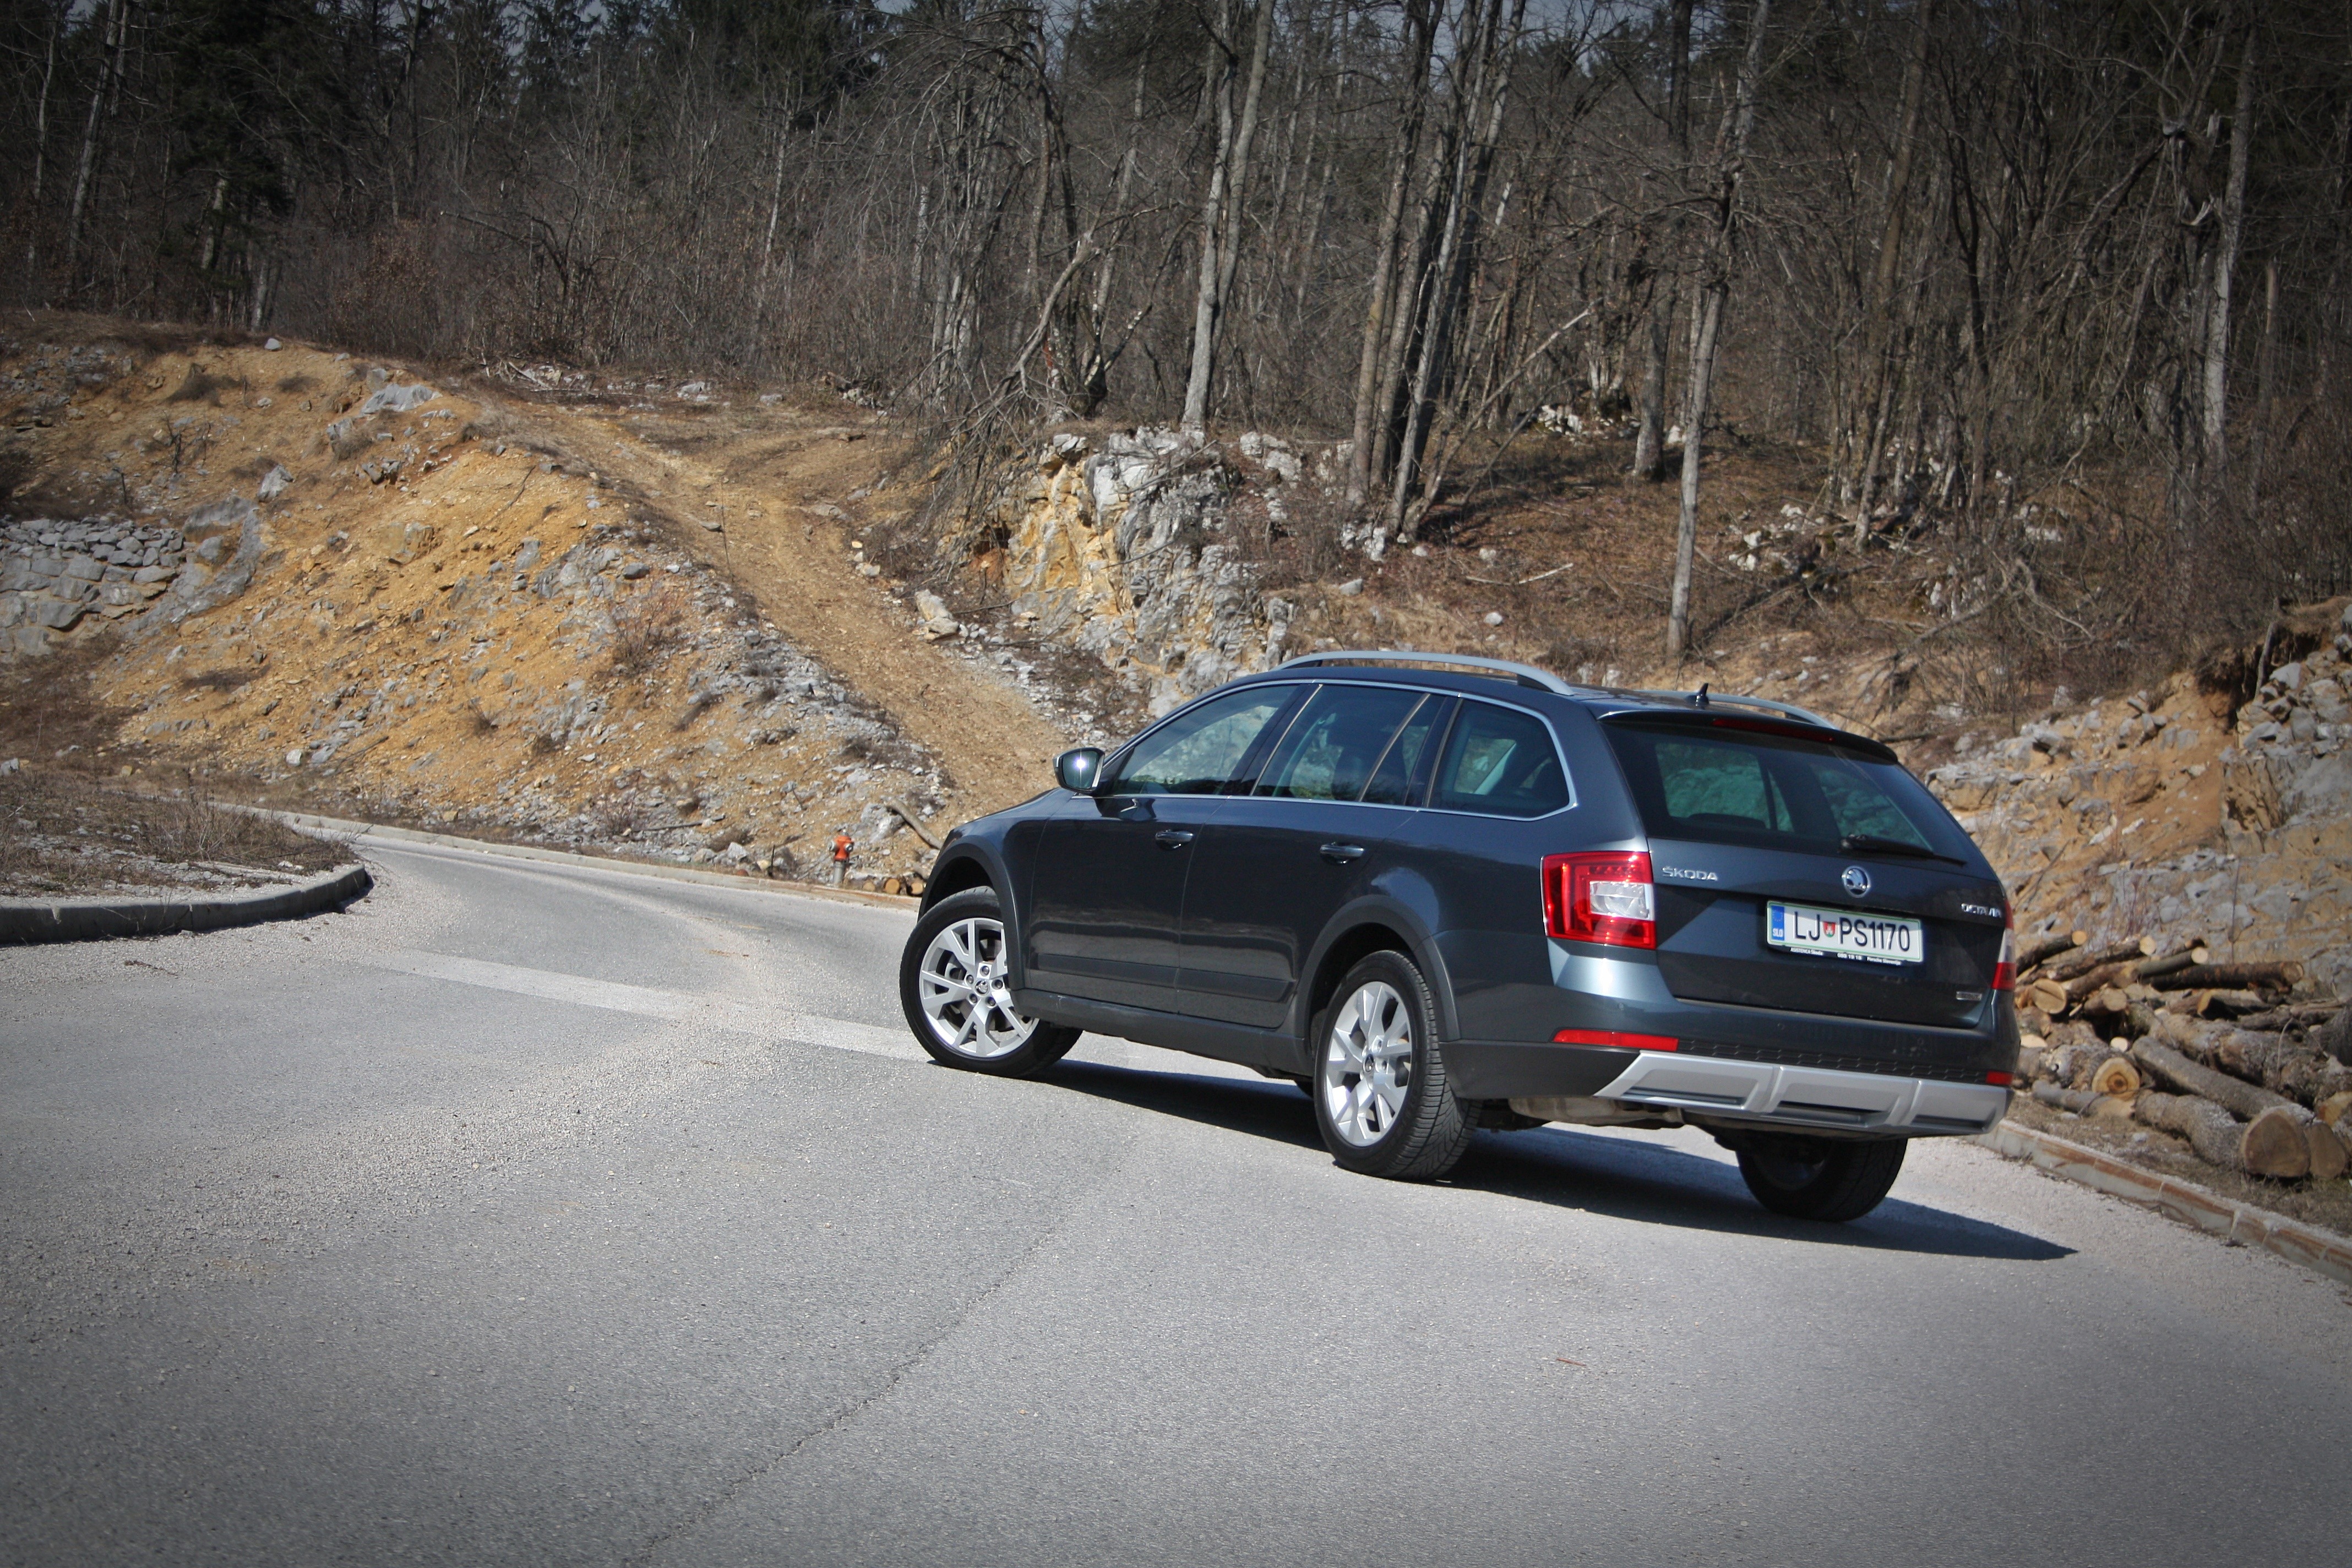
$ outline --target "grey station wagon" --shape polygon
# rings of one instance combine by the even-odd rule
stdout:
[[[1305,1089],[1335,1160],[1370,1175],[1430,1179],[1456,1163],[1476,1131],[1564,1123],[1704,1130],[1730,1149],[1757,1199],[1780,1214],[1837,1221],[1868,1213],[1892,1186],[1907,1139],[1982,1131],[2004,1114],[2017,1048],[2009,900],[1971,840],[1884,744],[1758,698],[1579,688],[1538,668],[1486,659],[1386,651],[1312,654],[1195,700],[1108,754],[1085,747],[1057,759],[1058,788],[954,831],[940,851],[900,968],[903,1008],[924,1049],[948,1066],[1009,1076],[1040,1072],[1089,1030],[1243,1064]]]

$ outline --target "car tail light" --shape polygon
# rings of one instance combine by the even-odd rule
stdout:
[[[2016,945],[2014,936],[2014,910],[2005,910],[2005,929],[1990,987],[1997,992],[2011,992],[2014,989]]]
[[[1650,857],[1644,852],[1604,852],[1549,856],[1542,863],[1542,883],[1547,932],[1557,939],[1653,950],[1656,945],[1655,909]]]
[[[1556,1032],[1552,1043],[1609,1047],[1674,1052],[1678,1047],[1677,1037],[1620,1031],[1564,1028]]]
[[[2012,1072],[2000,1070],[1994,1070],[1986,1072],[1985,1080],[1989,1085],[1999,1087],[2011,1087],[2014,1081]]]

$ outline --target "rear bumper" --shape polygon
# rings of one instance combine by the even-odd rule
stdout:
[[[1445,1047],[1449,1076],[1458,1095],[1479,1100],[1566,1098],[1620,1102],[1629,1113],[1677,1110],[1690,1119],[1812,1131],[1833,1129],[1899,1136],[1965,1135],[1983,1131],[2006,1113],[2011,1090],[1983,1081],[1981,1072],[1942,1068],[1923,1078],[1874,1066],[1866,1070],[1824,1065],[1750,1060],[1712,1054],[1698,1041],[1690,1052],[1459,1040]]]
[[[1903,1136],[1969,1135],[1985,1131],[2007,1111],[2011,1090],[1992,1085],[1645,1051],[1594,1096],[1643,1110],[1676,1109],[1689,1118],[1800,1129],[1879,1132]]]

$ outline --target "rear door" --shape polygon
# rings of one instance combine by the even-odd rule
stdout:
[[[1395,832],[1408,816],[1407,796],[1450,699],[1411,689],[1353,682],[1320,686],[1271,751],[1250,794],[1231,799],[1201,841],[1186,898],[1181,955],[1180,1009],[1195,1016],[1270,1029],[1286,1023],[1307,953],[1337,911],[1371,884],[1393,860]]]
[[[1985,1017],[2003,932],[2004,893],[1974,847],[1927,792],[1893,761],[1745,721],[1672,721],[1621,716],[1603,724],[1647,829],[1657,906],[1658,966],[1670,991],[1685,999],[1952,1027],[1972,1026]]]
[[[1130,1006],[1173,1011],[1180,918],[1197,839],[1227,804],[1221,794],[1267,724],[1298,696],[1298,686],[1275,685],[1244,689],[1209,700],[1170,718],[1115,762],[1115,773],[1095,795],[1074,797],[1066,816],[1045,824],[1037,852],[1025,931],[1027,984],[1036,990]]]

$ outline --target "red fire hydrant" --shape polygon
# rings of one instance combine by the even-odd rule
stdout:
[[[840,886],[844,884],[854,845],[854,841],[846,832],[837,833],[833,844],[835,878],[835,885]]]

